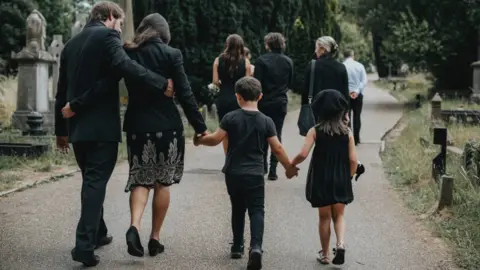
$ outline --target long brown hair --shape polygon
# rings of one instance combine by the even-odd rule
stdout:
[[[134,41],[126,42],[124,47],[132,49],[140,46],[144,43],[152,38],[158,37],[167,45],[170,41],[171,37],[168,23],[164,17],[158,13],[154,13],[148,15],[143,19],[138,27],[135,32]]]
[[[227,37],[225,45],[225,49],[221,55],[225,60],[225,62],[228,67],[229,72],[232,77],[234,72],[236,70],[239,64],[240,60],[245,58],[244,53],[245,55],[244,48],[244,43],[243,39],[240,35],[236,34],[232,34]]]

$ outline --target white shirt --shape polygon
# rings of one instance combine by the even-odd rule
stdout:
[[[352,58],[347,58],[343,63],[346,67],[348,75],[349,87],[349,92],[354,92],[358,94],[363,94],[363,91],[366,86],[368,82],[366,71],[363,65]]]

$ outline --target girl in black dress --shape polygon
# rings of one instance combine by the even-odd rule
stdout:
[[[353,135],[348,127],[348,103],[342,93],[336,90],[322,90],[315,98],[312,104],[312,108],[317,118],[317,125],[312,128],[305,137],[305,142],[301,151],[292,162],[293,167],[299,164],[308,157],[313,145],[315,145],[308,172],[306,190],[306,198],[314,208],[318,208],[320,221],[319,226],[319,232],[322,249],[318,254],[317,260],[324,265],[329,263],[329,256],[330,224],[333,218],[334,227],[337,240],[337,244],[334,250],[335,256],[332,264],[343,264],[345,259],[344,234],[345,230],[344,215],[345,205],[353,201],[352,178],[357,168],[357,160]]]
[[[213,76],[212,83],[219,87],[219,95],[215,103],[217,108],[219,121],[221,121],[224,115],[230,112],[240,108],[236,99],[234,87],[236,83],[240,78],[251,75],[250,61],[245,57],[244,44],[242,37],[237,34],[232,34],[227,37],[224,51],[215,60],[213,66]],[[228,143],[228,139],[224,139],[223,146],[226,154]]]

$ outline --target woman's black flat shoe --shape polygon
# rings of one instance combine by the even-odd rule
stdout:
[[[154,239],[150,239],[149,244],[148,242],[148,247],[150,256],[156,256],[156,255],[164,252],[164,245],[160,244],[159,241],[158,241]]]
[[[128,253],[133,256],[138,257],[143,257],[144,255],[144,251],[137,228],[133,226],[131,226],[128,230],[126,234],[126,240],[128,248]]]

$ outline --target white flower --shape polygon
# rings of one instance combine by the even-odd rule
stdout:
[[[211,82],[208,86],[208,89],[214,91],[218,92],[219,90],[218,86],[212,83]]]

